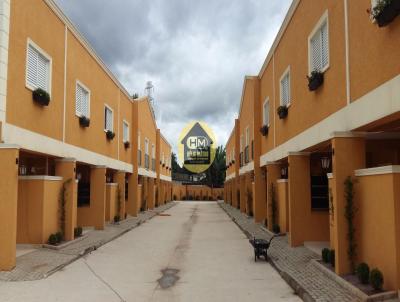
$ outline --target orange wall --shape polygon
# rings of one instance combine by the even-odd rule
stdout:
[[[57,181],[51,180],[19,180],[18,191],[18,210],[17,243],[28,243],[37,244],[46,243],[50,234],[60,231],[59,218],[59,197],[63,182],[61,180]]]
[[[253,118],[254,112],[253,108],[254,100],[254,87],[256,79],[252,78],[247,78],[249,79],[245,79],[245,83],[243,97],[243,101],[241,109],[239,113],[240,129],[240,135],[243,136],[243,148],[242,152],[244,152],[246,145],[246,128],[249,127],[249,162],[253,162],[251,155],[251,143],[253,139]],[[244,160],[244,154],[243,156],[243,162]],[[240,147],[240,141],[239,144]]]
[[[398,203],[400,199],[399,191],[400,183],[400,174],[384,174],[380,175],[363,176],[357,177],[358,182],[356,182],[355,191],[356,204],[358,209],[355,221],[358,262],[365,262],[372,268],[379,268],[383,273],[385,282],[384,289],[392,290],[400,288],[400,260],[399,256],[400,240],[399,234],[400,214]]]
[[[162,161],[162,155],[164,152],[164,161],[165,165],[163,168],[162,164],[158,163],[160,166],[160,174],[167,176],[171,176],[171,172],[168,168],[172,165],[171,160],[171,148],[167,141],[165,140],[163,136],[160,136],[160,153],[159,151],[160,157],[160,161]]]
[[[383,28],[379,28],[376,23],[372,23],[367,13],[365,13],[366,9],[371,7],[371,0],[350,0],[348,3],[349,25],[349,38],[350,57],[351,95],[352,101],[356,100],[367,93],[394,77],[399,75],[398,61],[399,61],[398,51],[400,47],[400,41],[398,38],[400,34],[400,18],[398,17],[388,26]]]
[[[151,158],[152,156],[151,151],[151,147],[153,143],[156,147],[156,133],[157,127],[154,120],[153,116],[151,112],[149,101],[145,98],[137,100],[138,104],[139,117],[140,144],[140,148],[142,151],[142,163],[141,167],[144,167],[145,155],[145,138],[149,139],[149,156],[150,160],[149,165],[151,171]]]
[[[274,54],[275,70],[275,109],[280,105],[280,78],[290,65],[291,91],[291,103],[287,118],[282,120],[276,117],[276,145],[280,145],[328,116],[346,105],[345,58],[344,19],[344,12],[343,1],[328,0],[324,1],[301,1]],[[326,72],[324,84],[315,92],[309,92],[307,77],[308,71],[308,37],[324,13],[328,8],[329,28],[329,34],[330,66]],[[359,12],[365,14],[365,9]]]
[[[62,140],[63,111],[64,55],[64,35],[65,29],[64,25],[51,11],[43,1],[13,1],[11,5],[10,27],[8,59],[11,68],[8,68],[7,94],[7,122],[56,139]],[[25,87],[27,44],[28,37],[48,54],[52,59],[52,85],[50,106],[43,108],[35,104],[32,99],[32,91]]]

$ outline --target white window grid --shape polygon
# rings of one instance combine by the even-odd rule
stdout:
[[[152,144],[152,158],[155,159],[155,146],[156,145]]]
[[[329,66],[329,31],[328,16],[328,12],[326,11],[317,24],[312,32],[309,37],[309,75],[313,71],[317,71],[324,72]]]
[[[283,106],[289,106],[291,102],[291,98],[290,87],[291,86],[290,79],[290,68],[288,67],[289,68],[285,71],[280,80],[280,104]]]
[[[105,105],[104,114],[104,127],[105,131],[113,131],[113,110],[107,105]]]
[[[138,150],[142,149],[141,148],[141,134],[139,130],[138,132]]]
[[[270,108],[269,98],[267,98],[264,103],[263,106],[263,125],[265,126],[269,126],[270,124],[269,118]]]
[[[128,122],[124,120],[123,123],[123,142],[129,142],[129,124]]]
[[[149,141],[146,137],[145,139],[145,154],[148,155],[149,155]]]
[[[241,135],[240,138],[240,152],[244,151],[243,150],[243,135]]]
[[[249,146],[250,142],[250,133],[249,126],[247,126],[246,129],[246,139],[245,143],[246,141],[246,146]]]
[[[90,115],[90,90],[83,84],[79,81],[77,81],[76,84],[76,94],[75,107],[76,115],[80,117],[81,116],[89,117]]]
[[[51,95],[51,88],[52,66],[52,58],[36,44],[32,40],[28,39],[27,45],[26,64],[26,87],[32,90],[39,88],[43,89]]]

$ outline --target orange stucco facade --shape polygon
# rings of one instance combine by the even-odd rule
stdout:
[[[400,289],[398,256],[399,234],[397,211],[399,200],[395,186],[399,172],[400,151],[398,126],[400,122],[400,89],[398,57],[400,21],[399,16],[386,27],[379,27],[365,11],[371,7],[371,0],[322,1],[294,0],[257,76],[245,76],[240,106],[231,135],[226,145],[227,157],[232,151],[241,154],[246,146],[246,128],[250,125],[250,140],[253,144],[253,155],[232,165],[227,158],[227,176],[224,194],[225,201],[254,217],[255,221],[265,223],[270,230],[277,229],[288,234],[289,243],[294,247],[313,241],[325,242],[335,253],[335,272],[340,275],[351,272],[348,254],[347,222],[345,218],[345,180],[351,176],[356,182],[354,191],[359,209],[355,218],[356,238],[358,245],[356,264],[364,262],[383,271],[385,278],[384,288],[388,290]],[[323,77],[316,88],[312,86],[307,77],[317,70]],[[319,36],[322,47],[318,53],[311,45]],[[377,242],[389,252],[386,258],[373,242]],[[272,213],[272,201],[276,202],[276,218]],[[276,195],[271,197],[271,187]],[[248,198],[254,198],[250,204]],[[373,225],[366,221],[374,221]]]
[[[86,40],[52,0],[11,1],[4,6],[4,14],[9,25],[0,29],[9,36],[0,42],[2,49],[6,49],[8,56],[6,65],[1,67],[0,136],[0,168],[2,179],[8,179],[0,184],[0,215],[4,215],[0,227],[0,270],[11,270],[15,265],[16,243],[46,243],[50,234],[62,231],[65,240],[74,240],[74,229],[80,226],[101,229],[118,217],[123,220],[127,215],[136,216],[141,209],[153,208],[172,200],[171,167],[171,146],[158,128],[150,101],[147,97],[133,98],[110,71]],[[33,99],[36,88],[43,88],[49,95],[49,104],[43,104]],[[60,226],[57,210],[60,205],[60,192],[64,192],[65,224]],[[42,68],[31,63],[32,57],[42,61]],[[40,73],[46,77],[40,82],[36,75]]]

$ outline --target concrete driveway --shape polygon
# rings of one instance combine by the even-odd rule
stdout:
[[[216,203],[210,202],[183,202],[164,213],[171,216],[158,216],[130,232],[106,245],[84,258],[79,260],[44,280],[28,282],[0,282],[0,301],[52,301],[97,301],[271,301],[301,301],[270,265],[264,262],[254,262],[252,250],[245,236]]]

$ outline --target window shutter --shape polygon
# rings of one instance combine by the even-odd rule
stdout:
[[[37,79],[37,71],[36,73],[38,62],[38,55],[36,51],[33,47],[29,45],[28,49],[27,68],[27,80],[28,84],[34,87],[36,87]]]
[[[37,59],[37,87],[47,91],[49,90],[48,84],[49,74],[49,61],[44,57],[42,55],[38,54]]]
[[[127,124],[128,123],[123,122],[123,138],[124,142],[128,142],[129,140],[129,133],[128,135],[129,128]]]
[[[324,68],[328,65],[329,55],[329,50],[328,31],[328,27],[327,23],[324,23],[321,29],[321,45],[322,43],[321,50],[321,57],[322,63],[321,61],[322,68]]]
[[[321,43],[322,45],[321,39],[321,35],[320,31],[318,31],[311,40],[311,64],[312,70],[310,71],[320,70],[322,69],[321,60]]]
[[[77,83],[76,88],[76,113],[84,115],[83,113],[82,106],[83,100],[82,89]]]
[[[113,119],[112,115],[112,111],[109,108],[105,107],[105,129],[108,130],[112,131],[113,130],[112,117]]]
[[[290,101],[290,90],[289,83],[290,79],[289,77],[289,73],[287,73],[284,77],[281,82],[281,92],[282,90],[281,101],[282,105],[288,105]]]

